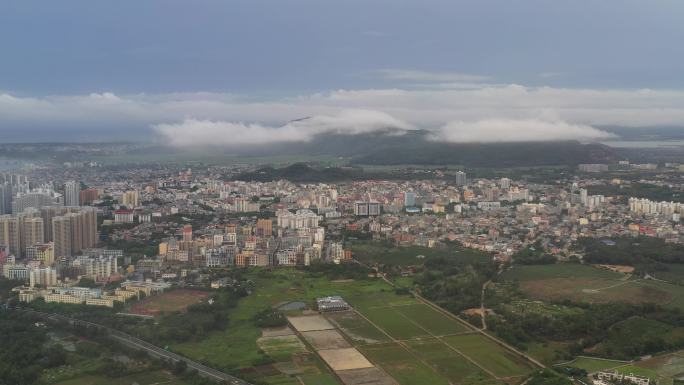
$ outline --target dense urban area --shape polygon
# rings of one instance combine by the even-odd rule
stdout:
[[[490,383],[673,384],[684,369],[684,269],[684,228],[680,219],[684,206],[684,165],[673,163],[622,162],[489,170],[454,167],[397,166],[350,178],[337,167],[296,164],[276,169],[247,164],[103,164],[93,160],[57,163],[21,163],[22,168],[0,174],[0,247],[3,347],[0,375],[16,384],[242,383],[261,384],[485,384]],[[314,181],[288,181],[281,174],[314,174]]]

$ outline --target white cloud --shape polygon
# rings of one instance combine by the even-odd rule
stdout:
[[[38,97],[22,97],[0,92],[0,141],[4,133],[21,134],[28,140],[42,140],[34,133],[67,127],[75,131],[80,130],[92,138],[99,132],[102,137],[125,139],[117,136],[124,132],[144,132],[149,136],[155,135],[164,140],[178,141],[177,136],[193,140],[193,135],[182,133],[183,127],[201,127],[208,132],[207,137],[224,125],[224,131],[241,133],[247,142],[257,140],[259,131],[271,138],[299,138],[306,141],[319,132],[355,133],[392,127],[400,129],[412,127],[434,130],[439,134],[451,122],[465,122],[473,127],[482,127],[477,122],[497,122],[498,126],[506,123],[517,136],[539,137],[532,124],[519,124],[528,121],[540,121],[559,132],[567,129],[567,139],[601,138],[576,127],[624,126],[629,127],[674,126],[684,127],[684,91],[640,89],[632,90],[604,90],[481,84],[467,88],[442,88],[443,83],[435,83],[432,87],[408,89],[393,88],[385,89],[342,90],[269,100],[256,100],[232,94],[210,93],[194,93],[115,95],[111,93]],[[285,122],[309,116],[314,118],[283,126]]]
[[[152,127],[170,144],[175,146],[194,145],[244,145],[265,144],[283,142],[303,142],[310,141],[314,136],[325,133],[330,133],[350,135],[373,132],[388,132],[393,133],[402,132],[412,127],[408,124],[382,112],[369,110],[344,110],[335,115],[319,115],[296,120],[279,127],[268,126],[238,122],[186,119],[182,122],[169,124],[157,124]]]
[[[533,142],[567,140],[595,141],[614,137],[613,134],[585,125],[568,124],[567,122],[537,119],[507,120],[503,119],[491,119],[471,122],[455,121],[449,123],[432,133],[432,140],[441,141],[463,143],[524,142]]]

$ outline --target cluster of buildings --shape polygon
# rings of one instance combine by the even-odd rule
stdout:
[[[439,247],[448,242],[458,242],[467,247],[492,253],[497,259],[505,260],[533,243],[541,243],[546,251],[562,259],[574,254],[573,244],[578,238],[641,235],[660,237],[669,242],[684,242],[684,230],[680,222],[681,204],[674,202],[655,202],[639,198],[625,199],[591,192],[611,190],[595,188],[623,182],[600,174],[558,177],[554,182],[528,182],[506,178],[473,178],[462,171],[451,172],[441,171],[438,178],[422,180],[368,180],[340,183],[294,183],[284,180],[261,182],[229,180],[243,168],[211,166],[199,171],[170,166],[143,167],[125,170],[84,167],[36,169],[31,177],[41,181],[40,187],[33,187],[26,177],[14,175],[2,176],[0,191],[9,191],[13,197],[10,203],[5,202],[7,194],[0,196],[6,214],[0,215],[0,260],[5,275],[30,280],[32,268],[36,270],[34,282],[51,282],[53,268],[59,279],[86,276],[104,282],[119,274],[137,274],[160,279],[182,278],[188,269],[219,268],[235,266],[282,266],[307,265],[317,261],[340,263],[354,259],[348,242],[361,237],[403,246]],[[120,255],[113,257],[124,266],[112,266],[111,256],[85,253],[100,241],[123,241],[148,247],[145,256],[129,263]],[[627,163],[618,165],[588,164],[579,166],[581,171],[598,173],[618,167],[634,169],[635,165]],[[61,178],[63,189],[55,193],[48,178]],[[79,178],[94,187],[83,187]],[[673,164],[669,172],[678,172]]]
[[[21,302],[31,302],[37,299],[41,298],[47,303],[82,304],[92,306],[104,306],[112,308],[118,303],[123,303],[133,298],[140,298],[141,293],[147,296],[162,292],[171,286],[163,282],[139,282],[127,281],[122,283],[119,287],[107,293],[103,292],[101,288],[95,288],[61,285],[63,286],[50,285],[44,288],[20,286],[13,289],[17,293]]]
[[[611,372],[607,371],[599,371],[593,375],[592,381],[594,385],[620,385],[624,384],[639,385],[650,385],[651,383],[650,378],[637,375],[631,373],[627,374],[620,373],[616,371]]]

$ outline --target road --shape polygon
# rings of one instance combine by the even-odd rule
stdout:
[[[153,356],[170,360],[174,362],[182,361],[186,363],[188,368],[196,370],[199,375],[218,381],[222,381],[232,385],[252,385],[243,380],[184,357],[122,332],[115,330],[103,325],[77,319],[54,313],[46,313],[28,309],[15,309],[23,312],[33,314],[42,317],[47,320],[67,322],[74,325],[82,325],[96,328],[107,332],[109,336],[127,345],[136,349],[142,350]]]
[[[493,281],[489,280],[483,284],[481,295],[481,311],[482,331],[487,330],[486,319],[485,297],[486,290],[489,285],[489,284]]]

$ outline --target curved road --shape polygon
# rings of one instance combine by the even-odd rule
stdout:
[[[232,385],[252,385],[243,380],[184,357],[132,336],[106,326],[65,316],[55,313],[46,313],[28,309],[15,309],[28,313],[34,314],[49,320],[66,322],[76,325],[83,325],[93,327],[107,332],[109,336],[129,346],[146,352],[151,355],[170,360],[174,362],[182,361],[186,363],[188,368],[195,369],[199,375],[218,381],[223,381]]]

